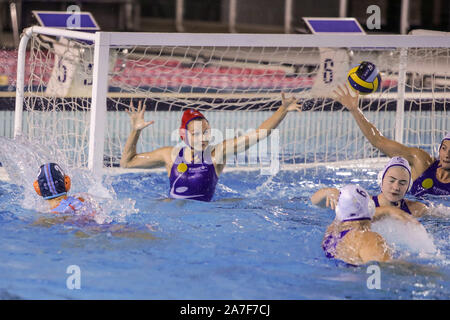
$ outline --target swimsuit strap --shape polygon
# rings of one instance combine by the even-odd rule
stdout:
[[[411,211],[410,211],[408,206],[405,200],[403,199],[401,200],[400,209],[402,210],[411,215],[412,215]]]
[[[372,196],[372,200],[374,201],[375,205],[375,207],[379,207],[380,205],[379,206],[378,196]]]
[[[348,232],[352,230],[353,229],[349,229],[347,230],[341,231],[339,235],[339,239],[342,239]]]

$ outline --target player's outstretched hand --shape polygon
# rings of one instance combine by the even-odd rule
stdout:
[[[288,109],[286,110],[289,111],[297,111],[301,112],[302,110],[301,105],[298,105],[297,103],[297,99],[294,97],[293,97],[286,99],[284,92],[281,93],[282,102],[282,106]]]
[[[326,197],[326,207],[331,209],[334,210],[336,209],[337,204],[339,196],[339,194],[333,191],[328,191]]]
[[[154,121],[150,121],[146,122],[144,118],[145,107],[142,106],[142,101],[140,100],[138,104],[138,108],[137,109],[133,106],[133,102],[131,98],[130,103],[130,105],[129,110],[126,110],[131,119],[132,129],[139,131],[154,123]]]
[[[358,109],[358,103],[359,95],[356,93],[352,94],[346,85],[341,86],[340,84],[333,92],[336,98],[334,99],[338,101],[350,111],[353,111]]]

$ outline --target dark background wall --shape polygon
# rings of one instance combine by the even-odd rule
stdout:
[[[104,31],[177,31],[175,26],[176,8],[176,0],[95,0],[63,1],[57,0],[33,1],[23,0],[14,2],[19,6],[21,19],[20,30],[36,23],[32,16],[31,10],[65,10],[69,5],[76,4],[80,6],[82,10],[92,12]],[[284,32],[285,0],[237,0],[236,24],[237,32],[245,32],[252,25],[252,32]],[[184,9],[183,22],[186,32],[229,32],[228,25],[230,0],[184,0]],[[421,28],[445,31],[450,31],[450,0],[410,0],[409,20],[411,28]],[[379,6],[381,10],[381,30],[366,30],[369,32],[400,33],[400,26],[401,0],[347,0],[347,16],[357,18],[361,25],[365,27],[368,15],[366,11],[368,6],[374,4]],[[301,18],[306,16],[321,17],[339,17],[339,0],[293,0],[292,11],[292,32],[300,32],[303,27]],[[9,7],[10,0],[0,0],[0,32],[11,32],[11,25]]]

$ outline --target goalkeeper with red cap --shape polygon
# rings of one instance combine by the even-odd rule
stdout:
[[[149,152],[137,154],[136,145],[142,130],[155,121],[144,121],[145,108],[140,101],[136,110],[131,101],[128,113],[131,119],[132,129],[125,145],[120,163],[121,167],[128,168],[146,168],[165,167],[169,176],[170,184],[169,198],[188,199],[203,201],[211,201],[219,177],[225,166],[227,157],[246,150],[253,145],[264,139],[271,134],[271,130],[275,129],[284,118],[289,110],[299,110],[295,97],[286,99],[282,93],[282,105],[255,130],[245,135],[224,141],[215,145],[209,145],[211,127],[205,116],[199,111],[192,109],[184,110],[179,131],[181,139],[185,142],[186,146],[181,148],[169,146],[160,148]]]

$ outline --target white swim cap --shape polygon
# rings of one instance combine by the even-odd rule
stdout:
[[[365,189],[358,185],[347,185],[340,189],[340,193],[337,206],[336,207],[336,218],[342,222],[346,221],[363,220],[371,220],[375,212],[375,205],[372,199],[368,193]]]
[[[440,151],[441,148],[444,141],[446,140],[450,140],[450,132],[448,132],[444,138],[442,140],[440,146],[438,150]]]
[[[401,157],[392,157],[381,172],[379,173],[378,178],[378,183],[380,187],[381,188],[384,177],[389,168],[396,166],[399,166],[404,168],[408,171],[409,175],[409,180],[408,191],[411,189],[412,185],[412,179],[411,168],[408,162],[405,158]]]

